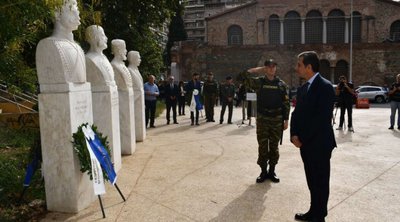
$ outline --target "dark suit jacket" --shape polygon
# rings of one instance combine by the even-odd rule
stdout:
[[[165,100],[167,104],[170,104],[176,102],[179,95],[179,87],[175,84],[173,84],[173,89],[171,89],[170,84],[166,84],[164,89],[165,91]]]
[[[336,145],[336,143],[332,126],[332,118],[334,105],[335,93],[332,84],[318,74],[307,91],[300,88],[297,93],[297,101],[295,109],[292,114],[291,118],[290,129],[291,136],[298,136],[302,144],[301,150],[316,155],[322,151],[331,151]]]

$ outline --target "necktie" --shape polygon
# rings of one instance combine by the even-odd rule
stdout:
[[[309,88],[310,83],[308,82],[307,81],[304,85],[304,89],[305,91],[303,92],[307,93]]]
[[[303,97],[305,97],[306,96],[308,91],[308,87],[310,84],[311,83],[307,82],[306,83],[302,85],[300,89],[301,95]]]

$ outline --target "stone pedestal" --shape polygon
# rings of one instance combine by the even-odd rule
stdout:
[[[139,89],[134,89],[134,93],[135,113],[135,127],[136,141],[141,142],[145,140],[146,136],[145,114],[144,110],[145,108],[144,96],[144,92],[143,88]]]
[[[134,100],[134,96],[133,89],[130,87],[125,90],[118,90],[119,98],[119,109],[120,127],[121,149],[122,154],[129,155],[134,153],[136,148],[135,129],[135,115]]]
[[[93,112],[93,116],[94,124],[98,127],[99,131],[103,133],[104,136],[107,136],[111,150],[111,157],[114,164],[115,171],[118,172],[121,168],[122,163],[121,158],[121,146],[120,133],[119,110],[119,103],[117,86],[105,86],[100,86],[92,87]]]
[[[80,172],[80,163],[78,158],[73,149],[72,140],[72,135],[82,123],[93,124],[92,107],[92,97],[90,89],[90,83],[67,83],[63,84],[41,84],[41,94],[39,94],[39,108],[40,128],[43,163],[42,167],[45,181],[46,201],[48,211],[71,212],[77,212],[89,206],[96,198],[94,194],[93,187],[88,175]]]

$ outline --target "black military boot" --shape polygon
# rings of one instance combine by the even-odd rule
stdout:
[[[266,169],[262,169],[261,173],[260,174],[258,178],[257,176],[256,183],[260,183],[264,182],[267,178],[268,180],[268,173]]]
[[[277,183],[281,182],[280,181],[280,179],[276,176],[275,171],[275,165],[271,165],[269,171],[267,175],[267,179],[268,177],[272,182]]]

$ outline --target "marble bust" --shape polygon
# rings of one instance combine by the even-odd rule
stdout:
[[[55,15],[54,30],[51,36],[40,41],[37,47],[36,56],[36,63],[37,67],[39,84],[54,84],[77,83],[86,83],[86,76],[85,57],[82,49],[74,40],[72,31],[76,30],[80,24],[80,18],[76,0],[64,0],[62,6],[55,10]]]
[[[92,86],[105,86],[103,85],[111,86],[115,85],[114,76],[114,72],[110,62],[108,61],[107,57],[103,54],[103,50],[107,49],[107,38],[102,27],[97,25],[92,25],[87,28],[85,34],[86,40],[90,45],[90,49],[86,55],[87,77],[87,81],[91,82]]]
[[[133,85],[134,90],[138,91],[142,90],[143,92],[143,79],[139,71],[138,66],[139,66],[141,62],[141,58],[139,52],[137,51],[130,51],[128,54],[128,59],[129,63],[128,70],[130,71],[132,79]]]
[[[132,88],[132,79],[129,71],[124,62],[127,58],[126,53],[127,55],[126,45],[124,40],[119,39],[115,39],[111,41],[112,49],[112,53],[114,57],[111,63],[114,70],[115,76],[115,81],[119,88],[119,90],[127,90],[128,88]]]
[[[131,75],[132,79],[134,93],[135,113],[135,127],[136,141],[144,141],[146,136],[145,115],[145,107],[144,96],[143,79],[138,68],[141,62],[140,54],[136,51],[130,51],[128,54],[128,58],[129,64],[128,69]]]
[[[86,82],[86,69],[84,52],[74,40],[72,31],[76,30],[80,24],[80,18],[76,0],[62,0],[62,5],[54,11],[54,30],[51,36],[40,41],[37,47],[36,56],[36,62],[40,91],[38,96],[42,159],[42,166],[45,185],[46,199],[46,206],[49,211],[75,213],[89,206],[95,199],[93,185],[88,175],[81,172],[78,157],[73,150],[73,146],[71,142],[73,135],[82,123],[93,124],[92,96],[90,83]]]

